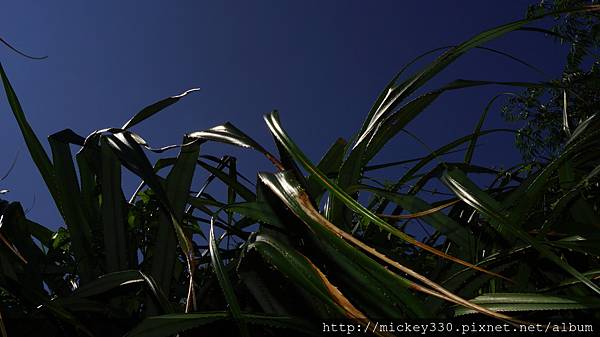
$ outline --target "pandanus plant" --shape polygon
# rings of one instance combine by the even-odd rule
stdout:
[[[598,317],[600,287],[596,281],[599,274],[598,226],[599,121],[595,114],[575,129],[560,156],[540,166],[526,163],[502,172],[471,163],[478,138],[507,129],[481,130],[493,98],[472,133],[432,151],[425,157],[380,165],[370,164],[383,147],[444,92],[475,86],[498,84],[520,87],[551,86],[556,84],[459,80],[416,97],[415,92],[464,53],[543,16],[563,13],[555,12],[490,29],[450,49],[420,71],[403,79],[404,69],[394,77],[377,98],[360,130],[349,140],[336,140],[318,163],[314,165],[287,134],[276,111],[264,117],[279,154],[271,152],[230,123],[185,135],[181,145],[154,149],[132,128],[195,90],[167,98],[144,108],[121,127],[99,130],[84,138],[67,129],[50,136],[51,160],[33,131],[3,68],[0,72],[10,106],[30,152],[66,225],[55,232],[27,218],[18,202],[3,206],[1,233],[5,239],[0,248],[2,312],[9,334],[84,335],[167,336],[177,334],[210,335],[216,331],[244,336],[288,334],[319,335],[319,321],[347,319],[359,324],[378,319],[446,318],[468,314],[485,316],[513,323],[535,320],[538,309],[565,317]],[[254,183],[237,171],[236,157],[199,154],[205,142],[221,142],[260,152],[274,165],[274,172],[259,172]],[[393,184],[370,185],[367,173],[401,164],[412,164]],[[142,180],[134,194],[127,199],[122,188],[122,166]],[[421,193],[437,179],[448,188],[447,199],[434,199]],[[424,222],[432,233],[419,240],[406,231],[407,223]],[[478,173],[497,177],[491,186],[481,187],[468,175]],[[448,162],[441,159],[464,145],[467,149],[463,162]],[[177,157],[162,157],[152,164],[146,152],[162,153],[178,147]],[[219,180],[225,190],[217,196],[206,189]],[[200,172],[208,176],[199,188],[192,183]],[[600,11],[599,5],[567,11]],[[79,149],[73,157],[71,145]],[[26,320],[40,324],[18,324]]]

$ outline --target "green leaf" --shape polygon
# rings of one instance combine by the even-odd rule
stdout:
[[[551,246],[573,251],[577,251],[586,254],[594,255],[600,258],[600,235],[596,232],[590,234],[570,236],[562,239],[547,242],[547,244]]]
[[[128,129],[137,124],[149,118],[155,114],[161,111],[167,107],[177,102],[188,94],[192,92],[199,91],[199,88],[194,88],[186,91],[178,95],[166,98],[146,107],[139,112],[123,125],[121,129]]]
[[[142,276],[140,271],[134,270],[124,270],[105,274],[103,275],[85,285],[78,287],[73,294],[74,296],[85,297],[95,296],[106,292],[115,288],[130,284],[143,283],[146,281]]]
[[[159,218],[159,226],[153,248],[154,253],[152,261],[151,274],[157,281],[163,291],[168,292],[173,278],[174,267],[177,256],[177,242],[187,260],[192,251],[192,247],[190,242],[181,225],[186,205],[189,199],[192,180],[194,173],[199,152],[200,145],[197,141],[190,144],[182,147],[175,163],[167,176],[165,184],[165,194],[166,202],[169,207],[167,212],[162,212]],[[181,143],[186,144],[189,140],[186,136]]]
[[[364,146],[360,146],[353,151],[352,151],[347,159],[342,163],[335,181],[336,186],[338,186],[340,190],[347,192],[347,189],[359,181],[361,177],[363,168],[362,165],[362,160],[365,148]],[[342,198],[330,194],[327,204],[326,213],[325,213],[328,219],[342,228],[348,230],[352,227],[352,224],[347,213],[349,211]],[[320,177],[312,173],[313,179],[318,183]],[[357,195],[352,195],[352,199],[356,199]]]
[[[262,146],[236,127],[228,122],[224,124],[204,131],[199,131],[193,132],[187,135],[188,137],[192,138],[208,140],[220,142],[245,148],[250,148],[255,149],[264,154],[268,153]]]
[[[210,312],[206,312],[183,314],[174,314],[151,317],[146,319],[127,334],[126,337],[166,337],[180,332],[212,323],[229,319],[229,314],[224,311],[214,311]],[[302,333],[300,335],[320,336],[319,332],[316,331],[312,325],[299,318],[282,316],[274,316],[259,314],[243,313],[243,318],[253,325],[259,325],[273,328],[286,329]]]
[[[63,210],[60,206],[60,198],[54,175],[54,168],[48,156],[26,118],[19,101],[0,62],[0,73],[8,101],[27,146],[30,154],[55,202],[60,213]]]
[[[468,230],[449,217],[445,214],[440,212],[435,212],[421,217],[424,221],[445,235],[460,247],[465,248],[470,247],[473,234]],[[418,197],[411,195],[403,195],[372,187],[361,185],[355,188],[371,192],[395,203],[399,206],[411,213],[415,213],[425,211],[433,208],[433,206]]]
[[[268,234],[258,234],[254,242],[249,245],[249,249],[256,249],[267,262],[275,267],[295,284],[306,291],[327,306],[333,316],[327,318],[337,317],[340,318],[344,317],[356,319],[364,318],[364,315],[357,310],[344,296],[339,290],[330,284],[328,280],[316,266],[305,256],[283,242]]]
[[[485,120],[491,107],[492,107],[494,102],[499,98],[505,95],[510,95],[510,93],[503,93],[496,95],[489,101],[484,110],[477,124],[473,133],[473,137],[470,142],[466,154],[465,152],[464,163],[470,164],[472,160],[477,141],[481,132],[482,127]]]
[[[220,256],[218,244],[215,239],[214,232],[214,216],[211,220],[211,224],[209,236],[209,248],[212,264],[219,283],[229,307],[232,316],[239,328],[241,336],[248,337],[249,333],[246,322],[242,316],[241,311],[235,292],[227,275]]]
[[[168,199],[161,182],[159,178],[155,173],[153,168],[140,146],[132,134],[126,131],[107,135],[105,136],[111,148],[120,160],[122,165],[129,169],[132,172],[142,178],[147,185],[156,193],[157,197],[164,207],[168,207]]]
[[[568,287],[573,285],[577,285],[581,283],[581,281],[575,278],[570,278],[566,280],[559,283],[554,286],[546,288],[540,290],[540,292],[545,292],[558,289],[559,288],[564,287]],[[592,279],[596,279],[600,278],[600,269],[595,269],[583,273],[583,275],[587,277]]]
[[[257,201],[255,202],[247,202],[230,204],[224,207],[226,209],[253,219],[270,224],[276,225],[281,222],[270,206],[266,203]]]
[[[600,300],[588,297],[558,296],[530,293],[491,293],[479,296],[471,301],[491,310],[502,312],[507,311],[534,311],[557,310],[596,309],[600,308]],[[455,312],[455,316],[475,313],[474,311],[462,308],[457,308]]]
[[[348,143],[342,138],[338,138],[331,146],[322,158],[317,165],[317,168],[327,176],[334,176],[339,170],[344,158],[345,149]],[[308,176],[308,182],[307,193],[316,201],[325,190],[319,183],[317,178],[313,175]]]
[[[49,248],[51,245],[51,240],[53,232],[47,228],[39,224],[28,219],[26,219],[28,231],[26,232],[30,233],[35,238],[39,240],[43,245]]]
[[[151,317],[147,318],[138,325],[132,330],[126,334],[126,337],[166,337],[174,334],[180,332],[211,323],[222,320],[228,317],[228,312],[216,311],[214,312],[179,314],[173,314]]]
[[[212,166],[200,160],[196,163],[225,183],[229,188],[233,188],[237,194],[247,201],[252,201],[256,200],[255,194],[249,189],[243,185],[236,179],[232,179],[232,177],[224,172],[220,169]]]
[[[67,129],[49,136],[49,141],[52,151],[53,159],[53,163],[55,170],[55,179],[59,196],[59,200],[58,204],[62,212],[64,220],[70,233],[72,249],[77,261],[77,267],[80,274],[81,283],[89,282],[96,274],[97,265],[92,244],[92,235],[89,220],[86,216],[82,207],[81,200],[81,194],[70,148],[70,143],[77,142],[79,137],[72,131]]]
[[[178,196],[180,186],[178,181],[165,190],[161,178],[157,175],[134,135],[127,131],[119,131],[118,133],[106,135],[108,143],[123,165],[141,178],[154,191],[163,212],[161,212],[158,238],[159,248],[155,245],[156,251],[162,262],[158,258],[153,262],[151,274],[166,293],[169,289],[169,285],[173,274],[170,265],[174,264],[175,249],[176,245],[172,237],[169,227],[172,227],[182,252],[190,266],[192,265],[190,254],[192,250],[192,246],[183,229],[181,222],[183,211],[173,207],[183,202],[187,202],[188,198],[187,189],[185,196]],[[194,166],[189,167],[189,158],[186,158],[180,168],[175,168],[171,170],[180,170],[188,172],[176,178],[185,181],[193,172]],[[191,153],[195,161],[199,144],[193,142],[182,147],[180,157]],[[173,256],[167,262],[165,256]]]
[[[89,219],[90,228],[93,233],[99,233],[102,231],[100,203],[100,193],[98,186],[101,174],[101,156],[99,144],[99,135],[94,135],[86,140],[85,145],[80,149],[76,155],[76,160],[79,172],[81,192],[81,206],[84,212],[85,217]]]
[[[101,138],[101,175],[102,217],[104,241],[104,250],[106,262],[106,272],[113,272],[128,269],[128,242],[126,234],[125,211],[125,200],[121,187],[121,166],[116,157],[110,149],[105,138]]]
[[[172,307],[169,301],[163,292],[157,286],[154,280],[139,270],[125,270],[121,271],[105,274],[96,279],[91,281],[87,284],[80,287],[73,293],[73,296],[82,297],[90,297],[100,295],[113,289],[131,284],[144,283],[164,312],[172,312]]]

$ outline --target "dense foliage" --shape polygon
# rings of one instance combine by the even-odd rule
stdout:
[[[600,102],[600,16],[599,12],[580,12],[556,17],[552,26],[549,30],[536,28],[530,30],[548,35],[561,44],[568,47],[568,51],[563,71],[559,78],[549,79],[555,86],[551,88],[528,88],[511,97],[503,109],[503,114],[507,120],[524,123],[516,137],[517,146],[521,151],[525,160],[546,161],[550,158],[554,158],[559,154],[574,128],[591,116]],[[529,8],[529,16],[569,8],[597,4],[597,0],[557,0],[555,1],[543,1]]]
[[[545,317],[599,319],[600,295],[599,205],[600,121],[592,105],[586,119],[573,128],[558,154],[545,165],[525,163],[503,173],[471,163],[478,138],[503,130],[475,130],[419,159],[401,161],[411,167],[399,173],[395,183],[379,186],[370,178],[381,168],[398,164],[371,166],[370,162],[389,141],[444,92],[490,82],[460,80],[415,97],[414,92],[426,86],[428,81],[467,51],[536,20],[543,14],[488,30],[451,49],[417,73],[404,77],[402,72],[393,78],[376,100],[359,131],[349,140],[337,140],[315,165],[288,136],[276,111],[264,117],[275,142],[277,156],[230,123],[184,135],[181,145],[155,149],[131,128],[189,94],[170,97],[146,107],[121,127],[102,129],[84,138],[67,129],[49,137],[51,152],[48,156],[28,122],[5,71],[0,66],[0,73],[10,106],[30,152],[66,225],[55,232],[27,218],[19,202],[1,202],[0,311],[9,336],[125,336],[215,335],[267,336],[288,335],[319,335],[320,321],[343,318],[364,324],[370,319],[442,318],[466,315],[485,316],[513,323],[537,320],[542,310]],[[199,154],[205,142],[223,142],[262,153],[274,166],[273,172],[259,172],[255,181],[238,172],[235,156]],[[141,179],[140,186],[130,198],[123,195],[121,176],[123,166]],[[448,192],[433,198],[422,193],[435,181],[442,181]],[[462,162],[447,162],[443,156],[465,145],[468,149]],[[417,239],[407,233],[407,226],[417,223],[426,227],[426,236]],[[491,186],[480,186],[472,179],[478,173],[496,178]],[[529,88],[556,87],[551,83],[503,83]],[[164,154],[153,164],[147,156],[148,151]],[[208,185],[220,184],[222,192],[208,193]],[[198,174],[206,179],[199,187],[192,183]],[[581,11],[598,11],[599,7],[588,7]],[[177,156],[165,155],[178,148]]]

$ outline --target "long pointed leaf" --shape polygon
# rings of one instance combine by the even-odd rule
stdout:
[[[121,166],[116,157],[110,149],[104,138],[101,138],[101,161],[102,171],[101,182],[102,190],[101,194],[102,198],[102,216],[104,240],[104,246],[107,272],[113,272],[121,270],[128,269],[128,259],[126,229],[126,225],[124,217],[124,208],[125,200],[121,188]]]
[[[0,62],[0,73],[8,101],[31,156],[38,169],[60,212],[62,212],[60,205],[60,199],[54,175],[54,168],[47,154],[27,120],[23,111],[20,103],[16,95]]]
[[[246,322],[242,316],[239,304],[233,288],[224,268],[219,252],[218,244],[215,239],[214,230],[214,216],[211,221],[211,224],[209,236],[209,248],[212,264],[220,286],[227,302],[233,318],[239,327],[241,335],[245,337],[249,336],[249,333]]]
[[[199,88],[194,88],[186,91],[178,95],[172,96],[159,101],[151,105],[146,107],[139,112],[123,125],[121,129],[127,129],[149,118],[155,114],[161,111],[167,107],[177,102],[188,94],[192,92],[199,91]]]
[[[584,297],[558,296],[547,295],[531,293],[530,294],[518,293],[492,293],[479,296],[471,301],[491,310],[498,311],[540,311],[559,310],[596,309],[600,308],[600,300],[594,298]],[[474,313],[474,311],[468,309],[458,308],[454,314],[457,316]]]

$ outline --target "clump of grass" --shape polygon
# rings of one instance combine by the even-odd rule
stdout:
[[[600,304],[598,278],[598,201],[599,124],[596,114],[573,131],[563,152],[549,164],[533,169],[524,164],[502,173],[471,163],[478,138],[499,130],[481,130],[487,109],[474,132],[432,151],[428,156],[400,161],[411,166],[396,182],[381,187],[371,186],[365,174],[397,163],[374,166],[369,164],[386,143],[446,91],[496,82],[458,80],[408,101],[415,91],[469,50],[540,18],[535,16],[486,31],[450,49],[420,71],[405,78],[397,74],[378,97],[359,131],[348,141],[340,139],[332,145],[317,164],[311,162],[288,135],[276,111],[264,117],[279,154],[275,155],[230,123],[185,135],[182,144],[154,150],[130,128],[182,99],[189,91],[154,103],[142,110],[120,128],[102,129],[84,138],[67,129],[50,136],[51,157],[46,152],[29,124],[3,68],[0,72],[10,106],[32,156],[66,225],[55,232],[27,218],[18,202],[7,204],[2,213],[3,242],[0,248],[2,312],[13,334],[74,336],[85,335],[169,336],[189,329],[202,336],[217,331],[248,336],[259,333],[268,336],[283,331],[317,336],[315,320],[348,319],[364,324],[370,319],[445,318],[469,314],[484,315],[514,323],[535,319],[536,311],[559,313],[564,317],[597,317]],[[274,166],[274,172],[260,172],[255,183],[239,173],[233,156],[199,155],[204,142],[221,142],[261,152]],[[120,185],[123,166],[142,180],[134,195],[127,199]],[[436,178],[448,188],[448,198],[433,200],[421,194]],[[405,231],[406,224],[417,221],[426,224],[431,234],[419,241]],[[495,184],[484,189],[469,178],[471,172],[495,175]],[[469,148],[462,163],[445,162],[440,159],[465,144]],[[151,162],[146,151],[163,152],[176,148],[180,153]],[[202,186],[193,186],[193,177],[201,171],[209,176]],[[206,186],[220,182],[223,189],[221,195],[207,193]],[[521,87],[549,86],[542,83],[501,83]],[[34,320],[41,324],[19,325],[19,320]],[[572,11],[597,11],[599,6],[592,6]],[[358,195],[369,196],[368,202],[360,204]],[[413,186],[405,194],[398,191],[407,185]],[[80,149],[73,155],[72,144]]]

